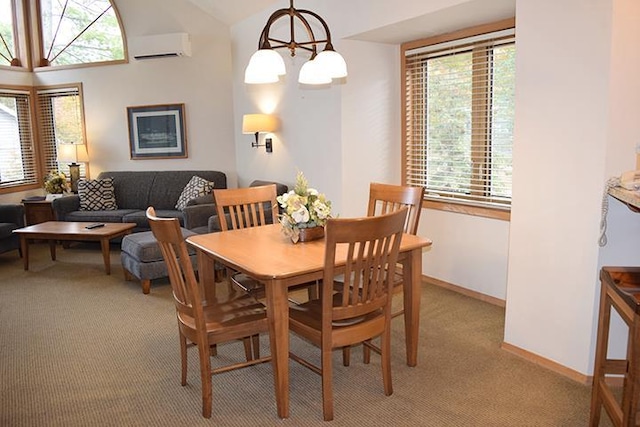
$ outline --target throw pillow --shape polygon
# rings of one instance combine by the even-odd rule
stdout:
[[[85,211],[110,210],[116,210],[117,206],[115,196],[115,192],[113,182],[113,178],[100,179],[90,180],[82,179],[78,181],[78,193],[80,200],[80,210]]]
[[[179,210],[183,210],[187,205],[190,200],[203,196],[207,195],[213,191],[214,187],[214,183],[206,180],[198,176],[193,176],[184,188],[176,204],[175,208]]]

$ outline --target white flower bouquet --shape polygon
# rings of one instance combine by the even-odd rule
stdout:
[[[318,227],[323,227],[326,223],[327,219],[331,218],[331,202],[326,199],[325,195],[320,193],[315,188],[309,188],[307,180],[302,172],[298,172],[294,189],[276,198],[282,210],[279,220],[285,234],[296,244],[300,239],[300,230]]]

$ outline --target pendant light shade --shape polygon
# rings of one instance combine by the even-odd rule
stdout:
[[[252,56],[245,70],[245,83],[253,84],[270,83],[276,83],[281,75],[285,75],[286,71],[283,58],[274,50],[270,49],[258,49]]]
[[[345,61],[343,57],[338,52],[331,50],[323,50],[314,60],[319,63],[321,68],[323,68],[331,78],[343,78],[347,76],[347,66]]]
[[[316,59],[307,61],[300,69],[298,82],[302,84],[315,85],[330,84],[332,80],[331,76],[326,72],[327,70],[323,69]]]

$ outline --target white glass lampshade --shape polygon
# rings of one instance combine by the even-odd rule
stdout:
[[[252,56],[245,70],[245,83],[251,84],[272,83],[279,81],[279,76],[287,74],[283,58],[275,50],[269,49],[258,49]]]
[[[331,50],[323,50],[315,59],[324,69],[327,74],[332,78],[342,78],[347,76],[347,67],[346,62],[342,56],[338,52]]]
[[[301,67],[298,80],[299,83],[304,84],[312,85],[331,84],[332,78],[316,60],[309,60]]]

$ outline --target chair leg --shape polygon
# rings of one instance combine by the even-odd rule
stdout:
[[[324,421],[330,421],[334,419],[333,408],[332,377],[332,353],[331,349],[324,349],[323,347],[321,356],[322,370],[322,389],[323,413]]]
[[[370,359],[371,349],[369,346],[363,344],[363,362],[364,364],[368,364],[370,363]],[[367,343],[371,344],[371,340],[367,340]]]
[[[187,344],[186,337],[181,333],[179,333],[180,348],[181,358],[181,385],[184,386],[187,384]]]
[[[347,367],[348,366],[350,365],[350,357],[351,351],[350,353],[351,348],[350,346],[346,346],[342,348],[343,356],[343,366]]]
[[[204,418],[210,418],[212,409],[212,377],[209,347],[205,342],[197,346],[199,353],[201,377],[202,397],[202,413]]]
[[[260,349],[259,334],[255,334],[252,338],[253,356],[256,360],[260,358]]]
[[[252,360],[252,358],[251,339],[248,337],[246,337],[242,339],[244,347],[246,360],[248,361]]]
[[[381,365],[382,369],[383,383],[385,395],[390,396],[393,392],[391,372],[391,349],[390,342],[391,338],[390,333],[390,325],[388,324],[386,329],[383,333],[381,337]]]

